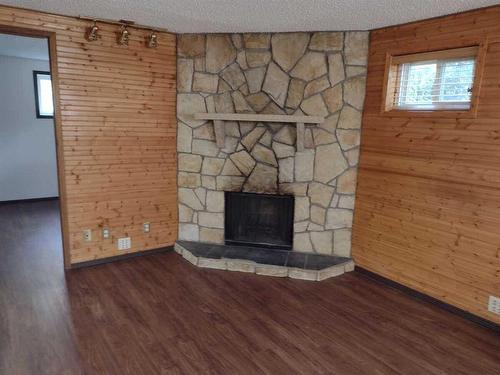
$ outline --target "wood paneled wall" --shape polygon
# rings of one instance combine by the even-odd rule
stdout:
[[[487,312],[488,295],[500,296],[500,6],[455,15],[373,31],[371,37],[366,99],[363,119],[362,142],[353,234],[353,255],[357,265],[489,320],[500,323],[500,316]],[[488,45],[476,119],[392,117],[381,114],[382,92],[386,53],[403,54],[475,45],[487,41]]]
[[[62,166],[63,180],[67,243],[70,262],[75,263],[172,245],[177,235],[176,150],[176,37],[169,33],[159,33],[159,47],[155,49],[146,48],[145,42],[148,31],[131,28],[130,46],[119,46],[116,42],[117,25],[99,23],[101,39],[88,43],[83,36],[90,22],[72,18],[0,6],[0,25],[46,31],[56,33],[55,60],[58,77],[59,111],[59,161]],[[132,250],[117,251],[117,237],[132,237]],[[92,242],[83,242],[82,230],[92,228]],[[104,240],[101,235],[102,227],[110,228],[112,238]],[[151,232],[145,235],[142,228],[144,222],[151,222]]]

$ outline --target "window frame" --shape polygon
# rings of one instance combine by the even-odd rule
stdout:
[[[486,50],[486,43],[481,43],[464,47],[413,53],[386,53],[386,59],[384,76],[381,111],[381,115],[400,117],[435,117],[458,118],[473,118],[477,116],[478,99],[480,90]],[[470,57],[475,56],[475,66],[473,83],[470,104],[470,108],[466,109],[445,108],[425,109],[397,108],[393,107],[393,102],[394,94],[400,86],[398,70],[401,64],[419,61],[439,60],[464,57]]]
[[[34,86],[35,98],[36,118],[39,119],[52,119],[54,118],[54,114],[50,115],[46,115],[40,114],[40,102],[38,83],[38,76],[41,75],[47,75],[50,77],[51,83],[52,85],[52,76],[50,71],[42,71],[34,70],[33,73]],[[52,91],[53,89],[53,84],[52,86]],[[54,97],[53,99],[53,104],[54,102]],[[54,111],[55,113],[55,108]]]

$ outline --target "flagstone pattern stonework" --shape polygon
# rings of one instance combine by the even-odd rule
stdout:
[[[311,33],[244,34],[187,34],[178,36],[178,80],[177,84],[179,221],[179,240],[224,243],[224,191],[238,191],[275,194],[291,194],[295,196],[294,250],[350,257],[351,253],[351,233],[359,152],[361,119],[364,99],[369,32],[317,32]],[[326,120],[322,125],[306,125],[304,152],[297,152],[295,147],[296,133],[294,125],[274,123],[226,122],[226,136],[225,147],[220,149],[216,146],[213,122],[193,119],[196,112],[281,114],[325,116]]]

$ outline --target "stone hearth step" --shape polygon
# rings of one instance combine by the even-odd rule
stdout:
[[[177,241],[174,247],[176,252],[180,254],[191,263],[199,267],[252,273],[263,275],[315,281],[319,281],[354,270],[354,262],[349,258],[334,256],[256,247],[224,245],[187,241]]]

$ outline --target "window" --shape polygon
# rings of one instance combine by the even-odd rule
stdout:
[[[385,111],[467,111],[471,109],[478,51],[478,46],[425,53],[396,56],[390,56],[387,72]]]
[[[35,89],[35,94],[36,114],[37,118],[53,118],[54,112],[52,86],[50,72],[35,71],[33,72]]]

